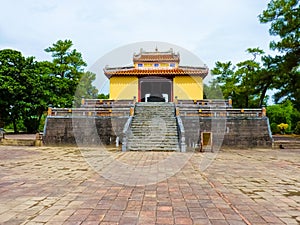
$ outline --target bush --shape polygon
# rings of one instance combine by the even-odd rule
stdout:
[[[276,134],[280,133],[280,130],[276,123],[271,123],[270,127],[271,129],[272,134]]]
[[[300,134],[300,121],[298,121],[294,130],[294,134]]]
[[[287,129],[288,129],[289,125],[284,123],[282,123],[276,126],[280,129],[281,134],[285,134]]]

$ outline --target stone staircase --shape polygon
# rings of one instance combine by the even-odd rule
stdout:
[[[135,113],[131,125],[129,135],[128,134],[127,150],[140,151],[179,151],[178,136],[176,119],[175,114],[175,108],[173,103],[157,102],[150,102],[146,103],[137,103],[135,107]]]
[[[281,135],[274,135],[273,138],[274,139],[273,146],[274,149],[300,149],[300,138],[287,136]]]
[[[9,146],[35,146],[36,144],[36,140],[26,139],[3,139],[0,141],[0,145]]]

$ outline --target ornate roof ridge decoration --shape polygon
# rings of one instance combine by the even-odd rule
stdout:
[[[136,64],[137,62],[156,63],[172,63],[176,62],[179,63],[180,58],[179,53],[175,54],[172,48],[168,51],[163,52],[159,52],[156,47],[155,52],[146,52],[141,49],[139,54],[134,54],[133,57],[134,66],[130,66],[112,67],[107,66],[103,69],[105,74],[109,79],[113,76],[171,76],[173,77],[177,75],[182,76],[199,76],[204,79],[207,75],[209,70],[206,65],[202,66],[182,66],[178,65],[178,63],[176,67],[159,67],[161,66],[155,67],[137,67]]]
[[[139,62],[175,62],[179,63],[180,59],[180,57],[179,53],[175,53],[171,47],[170,50],[166,51],[158,51],[157,46],[155,50],[156,51],[150,52],[152,51],[145,51],[141,48],[139,53],[138,54],[134,53],[133,56],[133,61],[134,63]]]

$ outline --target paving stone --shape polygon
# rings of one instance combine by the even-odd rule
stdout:
[[[90,166],[80,153],[79,148],[67,147],[14,147],[0,146],[0,224],[48,224],[171,224],[228,224],[237,225],[250,223],[255,224],[299,224],[300,218],[299,197],[298,199],[300,174],[294,172],[298,170],[300,149],[283,151],[263,149],[235,150],[228,149],[220,151],[205,172],[201,170],[199,164],[203,158],[207,157],[206,153],[194,153],[181,170],[159,182],[148,185],[128,186],[121,183],[116,183],[102,176]],[[115,151],[109,154],[127,165],[137,164],[140,169],[147,165],[154,165],[170,156],[171,152],[128,152],[124,153]],[[164,173],[168,172],[169,168],[165,166],[159,172]],[[140,179],[138,175],[132,174],[130,179]]]

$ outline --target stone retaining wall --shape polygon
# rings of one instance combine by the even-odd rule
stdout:
[[[46,121],[43,140],[46,145],[96,145],[103,144],[105,145],[114,144],[117,136],[122,140],[122,131],[128,117],[47,117],[47,121]]]
[[[234,118],[230,118],[226,117],[220,118],[206,117],[208,118],[200,117],[187,117],[181,116],[185,128],[186,142],[187,146],[191,148],[200,143],[200,132],[212,132],[213,138],[213,144],[215,148],[222,146],[233,148],[238,148],[264,147],[272,148],[272,137],[269,129],[269,125],[268,118],[266,117],[240,118],[242,117]]]

